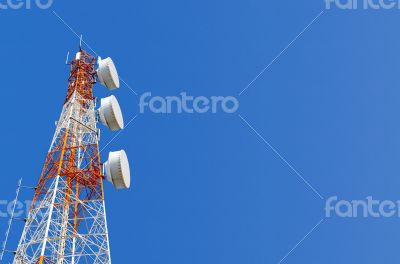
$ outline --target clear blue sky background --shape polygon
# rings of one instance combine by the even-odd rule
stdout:
[[[217,0],[189,1],[185,0],[107,1],[71,1],[58,1],[48,10],[0,10],[0,58],[2,111],[0,199],[13,199],[16,181],[22,176],[26,185],[36,185],[55,128],[54,121],[58,118],[66,92],[69,69],[64,64],[66,51],[76,52],[79,39],[52,13],[53,9],[103,57],[112,56],[123,79],[140,94],[150,91],[155,95],[176,95],[184,91],[192,95],[235,95],[240,99],[240,110],[235,114],[174,115],[140,114],[102,154],[105,161],[108,151],[124,148],[129,156],[133,173],[133,189],[117,193],[109,183],[106,187],[107,208],[113,263],[174,264],[253,264],[278,263],[324,216],[324,202],[238,117],[239,113],[298,170],[324,198],[336,195],[344,199],[362,199],[370,195],[377,199],[399,199],[400,173],[400,84],[399,73],[400,65],[399,10],[346,11],[333,9],[325,12],[241,97],[237,95],[270,61],[326,7],[322,0],[284,1],[260,0],[239,1]],[[321,224],[284,259],[283,263],[399,263],[400,219],[347,219],[329,218]],[[124,85],[115,94],[119,100],[127,120],[139,113],[138,98]],[[20,235],[21,223],[15,223],[9,249],[14,248]],[[115,135],[103,128],[101,146]],[[103,97],[111,94],[100,86],[96,86],[96,96]],[[32,192],[24,189],[21,199],[31,199]],[[0,230],[5,230],[6,219],[1,219]]]

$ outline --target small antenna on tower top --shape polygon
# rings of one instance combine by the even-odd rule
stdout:
[[[69,51],[67,52],[66,61],[66,65],[70,64],[69,63],[68,60],[69,62]]]
[[[81,51],[82,48],[83,36],[81,33],[80,37],[80,41],[79,48]]]

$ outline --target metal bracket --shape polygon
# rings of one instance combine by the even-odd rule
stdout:
[[[85,127],[95,133],[97,133],[97,131],[87,126],[81,122],[72,117],[70,117],[70,119]]]

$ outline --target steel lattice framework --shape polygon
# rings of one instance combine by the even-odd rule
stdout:
[[[55,263],[59,264],[76,263],[111,263],[104,197],[103,180],[98,142],[98,134],[96,112],[96,103],[93,94],[93,86],[95,82],[95,58],[81,49],[79,56],[71,62],[71,69],[68,81],[68,90],[60,118],[57,124],[56,131],[46,158],[44,166],[38,183],[30,210],[14,259],[14,264]]]

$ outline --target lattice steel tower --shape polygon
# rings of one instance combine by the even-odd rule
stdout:
[[[85,51],[81,49],[70,63],[71,68],[66,99],[56,129],[34,196],[21,238],[14,259],[14,264],[55,263],[59,264],[74,263],[111,263],[103,184],[104,179],[111,181],[117,189],[130,188],[130,177],[129,164],[124,151],[110,152],[108,161],[102,164],[100,160],[98,122],[102,123],[114,131],[123,128],[123,119],[119,105],[115,97],[111,96],[101,100],[101,106],[96,110],[96,99],[93,94],[93,87],[97,80],[110,90],[118,88],[119,84],[117,72],[111,58],[104,59],[98,58],[96,71],[96,59]]]

